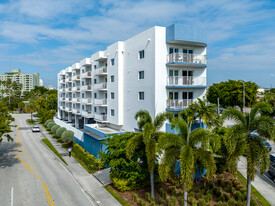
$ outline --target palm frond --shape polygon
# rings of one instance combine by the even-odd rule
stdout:
[[[237,122],[238,123],[242,123],[243,125],[247,125],[246,119],[244,114],[240,111],[234,108],[229,108],[225,110],[224,110],[222,114],[222,118],[223,120],[227,119],[231,119]]]
[[[259,102],[255,104],[252,108],[250,112],[250,119],[252,122],[257,115],[258,114],[262,112],[267,112],[271,113],[272,112],[272,108],[268,103],[264,102]]]
[[[266,138],[271,139],[274,131],[275,129],[275,122],[271,117],[267,116],[257,116],[259,117],[255,117],[253,122],[251,122],[251,128],[253,128],[253,130],[257,130],[258,133],[262,136]]]
[[[185,142],[186,142],[188,133],[188,126],[185,120],[184,120],[180,118],[173,118],[171,122],[171,128],[176,130],[179,135],[181,136],[184,141]]]
[[[171,119],[171,115],[172,115],[171,113],[163,112],[164,113],[159,113],[155,118],[153,122],[154,125],[157,131],[162,127],[164,123],[167,119]]]
[[[139,110],[135,115],[135,119],[138,120],[138,124],[137,122],[139,129],[142,129],[145,124],[153,121],[152,120],[152,119],[149,112],[146,110]]]
[[[143,133],[138,133],[132,137],[128,142],[126,148],[126,157],[129,159],[131,159],[134,153],[134,152],[138,146],[142,143],[143,139]]]
[[[184,142],[182,138],[179,135],[170,133],[166,133],[162,134],[159,138],[158,143],[158,147],[160,150],[164,150],[171,147],[179,147],[179,148],[183,146]]]

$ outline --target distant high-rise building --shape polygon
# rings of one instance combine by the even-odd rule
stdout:
[[[39,86],[43,86],[43,80],[41,79],[39,79]]]
[[[31,91],[35,86],[39,86],[39,73],[28,74],[22,73],[20,69],[12,69],[12,72],[7,72],[3,74],[0,75],[0,79],[1,81],[5,81],[10,78],[12,82],[17,82],[15,83],[20,84],[20,83],[23,85],[22,90],[22,92],[27,91]],[[0,87],[0,89],[5,89],[5,85],[4,87],[3,83]]]

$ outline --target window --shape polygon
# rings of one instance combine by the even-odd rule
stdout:
[[[145,57],[144,50],[140,50],[142,51],[139,51],[139,59],[143,59]]]
[[[111,92],[111,99],[114,99],[114,92]]]
[[[82,110],[84,110],[84,105],[82,105]]]
[[[139,79],[144,79],[144,71],[139,71]]]
[[[96,113],[97,112],[97,108],[95,106],[94,108],[94,112]]]
[[[111,61],[111,62],[112,67],[115,63],[114,58],[112,58]]]
[[[139,100],[144,100],[144,92],[139,92]]]
[[[175,48],[175,53],[178,53],[178,48]]]
[[[96,65],[94,65],[94,69],[96,69]]]
[[[111,78],[111,82],[114,82],[114,75],[112,75]]]
[[[82,93],[82,98],[84,98],[84,93]]]
[[[93,148],[95,145],[95,141],[93,139],[92,144]]]
[[[97,96],[97,93],[94,93],[94,97],[96,100]]]
[[[115,116],[115,112],[112,108],[111,111],[111,116]]]
[[[173,52],[173,48],[169,48],[169,54],[172,54]]]
[[[97,82],[96,78],[95,80],[94,78],[94,84],[98,83]]]

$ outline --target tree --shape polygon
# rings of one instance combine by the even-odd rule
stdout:
[[[208,130],[200,128],[196,129],[191,132],[185,120],[180,118],[174,118],[171,122],[171,127],[176,130],[178,134],[166,133],[160,136],[159,139],[158,147],[160,151],[163,151],[163,157],[160,164],[159,168],[159,172],[161,180],[165,181],[174,171],[176,161],[179,160],[180,164],[181,172],[181,179],[183,183],[184,191],[184,205],[187,206],[187,193],[191,188],[193,184],[194,178],[195,173],[199,165],[207,169],[206,178],[214,177],[213,176],[216,170],[214,159],[211,152],[207,150],[209,142],[212,142],[215,149],[219,146],[218,141],[217,135]],[[196,146],[201,143],[201,147]]]
[[[13,141],[13,139],[8,133],[12,132],[11,127],[12,126],[11,124],[14,120],[14,118],[9,114],[8,109],[6,105],[0,102],[0,134],[0,145],[3,139],[3,136],[6,136],[8,140],[9,141]]]
[[[251,183],[254,179],[256,171],[256,167],[259,168],[260,173],[263,174],[267,171],[269,164],[269,154],[268,150],[258,136],[253,135],[253,131],[257,131],[261,137],[270,138],[271,131],[274,131],[274,120],[270,117],[259,114],[263,111],[272,111],[271,106],[264,102],[255,104],[249,113],[241,113],[238,109],[232,108],[226,109],[223,113],[223,119],[232,119],[237,123],[229,129],[227,135],[228,136],[226,145],[229,152],[229,155],[227,163],[230,166],[227,168],[236,170],[237,162],[242,150],[245,149],[246,151],[247,167],[247,206],[251,205],[250,204],[251,194]]]
[[[148,166],[148,170],[150,174],[151,192],[151,197],[155,198],[154,191],[154,172],[156,161],[157,152],[156,147],[159,134],[159,131],[167,119],[171,118],[171,114],[169,113],[161,113],[156,116],[154,120],[153,120],[148,111],[144,110],[139,110],[135,115],[135,119],[139,121],[137,122],[139,129],[143,132],[140,132],[134,135],[129,141],[126,148],[126,155],[130,160],[133,156],[134,152],[142,143],[145,145],[146,157]]]
[[[56,131],[56,135],[58,138],[62,138],[61,137],[64,131],[65,133],[66,129],[65,127],[61,127],[57,129]]]
[[[216,119],[218,118],[215,112],[215,108],[216,109],[214,104],[207,104],[207,100],[205,99],[201,100],[203,99],[197,98],[198,101],[193,104],[195,104],[195,108],[201,123],[203,121],[205,124],[211,128],[213,125]]]
[[[10,90],[12,86],[12,80],[9,78],[8,78],[5,83],[5,87],[7,88],[7,93],[9,96],[9,106],[10,104],[10,100],[11,94]]]
[[[210,86],[207,92],[207,100],[211,103],[215,104],[217,103],[217,99],[219,98],[219,102],[221,106],[225,107],[232,106],[238,106],[243,109],[243,84],[244,82],[245,90],[245,105],[248,106],[252,105],[257,102],[256,101],[256,97],[257,93],[258,85],[252,82],[245,82],[241,80],[229,80],[225,82],[215,83]]]
[[[25,106],[25,110],[26,112],[30,112],[31,114],[31,120],[33,120],[32,117],[32,113],[36,111],[36,105],[34,101],[35,100],[30,100],[29,103],[28,102]]]
[[[74,133],[73,131],[69,130],[65,131],[62,133],[61,139],[64,143],[71,144],[73,143]]]
[[[142,142],[137,150],[136,150],[131,159],[126,158],[126,147],[129,141],[136,133],[128,133],[128,132],[124,134],[113,134],[110,136],[103,142],[106,146],[105,152],[99,152],[100,159],[104,162],[105,167],[110,166],[110,177],[113,182],[123,182],[124,186],[117,187],[117,189],[124,190],[128,190],[137,189],[145,186],[149,183],[150,185],[149,178],[148,165],[147,165],[145,149],[145,146]]]

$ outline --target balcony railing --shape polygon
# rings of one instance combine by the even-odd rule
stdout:
[[[206,77],[194,76],[172,76],[167,78],[167,86],[206,86]]]
[[[92,77],[91,72],[92,71],[89,71],[81,74],[81,78],[91,78]]]
[[[92,115],[92,112],[88,110],[84,111],[82,110],[81,114],[84,116],[89,117],[93,116]]]
[[[73,98],[72,101],[78,103],[80,103],[80,98]]]
[[[71,77],[67,77],[66,80],[66,82],[71,82],[72,80],[72,78]]]
[[[95,99],[94,101],[96,106],[97,105],[102,106],[107,105],[107,98],[104,98],[100,99]]]
[[[58,91],[65,93],[65,88],[63,88]]]
[[[66,88],[66,92],[71,92],[72,90],[72,88],[70,87],[68,88]]]
[[[94,85],[94,89],[99,90],[103,90],[107,89],[107,82],[101,82],[103,83],[96,84]]]
[[[95,71],[95,75],[107,75],[107,66],[103,66],[99,68],[94,70]]]
[[[81,90],[84,91],[91,91],[92,90],[92,86],[90,85],[83,85],[85,86],[81,86]]]
[[[72,77],[72,80],[74,81],[78,80],[76,81],[80,81],[80,76],[78,75],[76,75]]]
[[[65,110],[65,106],[60,106],[61,111],[62,110]]]
[[[191,63],[202,64],[206,64],[206,55],[191,54],[183,53],[172,53],[167,56],[167,63]]]
[[[77,86],[73,87],[72,91],[75,92],[80,92],[80,86]]]
[[[107,115],[99,114],[94,114],[94,118],[99,121],[107,121]]]
[[[67,107],[66,106],[65,111],[70,112],[72,112],[72,108],[71,107]]]
[[[72,113],[76,114],[80,114],[80,109],[72,109]]]
[[[193,103],[195,101],[192,99],[182,99],[180,100],[168,100],[167,103],[167,108],[170,109],[185,109]]]
[[[92,102],[92,101],[91,97],[85,97],[87,98],[82,98],[82,103],[87,104],[91,104]]]

